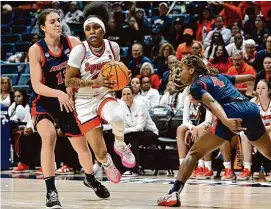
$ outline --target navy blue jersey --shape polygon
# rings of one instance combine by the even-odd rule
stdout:
[[[60,38],[61,46],[61,50],[59,54],[53,54],[49,49],[44,39],[40,40],[36,44],[40,49],[41,51],[42,61],[41,65],[43,77],[42,80],[43,84],[51,88],[60,90],[64,92],[66,92],[65,80],[65,73],[70,52],[72,48],[70,43],[68,37],[62,36]],[[51,98],[36,94],[34,91],[30,99],[33,101],[38,102],[38,100],[42,103],[58,103],[58,102],[57,98]]]
[[[197,100],[201,101],[204,93],[208,92],[218,103],[222,104],[229,100],[238,98],[247,99],[234,87],[235,81],[235,77],[226,75],[219,74],[214,76],[208,75],[202,75],[198,76],[192,84],[190,90],[191,95]]]

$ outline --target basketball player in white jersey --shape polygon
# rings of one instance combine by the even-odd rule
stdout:
[[[124,142],[124,125],[123,114],[117,101],[110,95],[109,90],[115,85],[116,81],[110,81],[102,76],[100,72],[104,64],[114,60],[119,61],[119,54],[120,50],[118,44],[102,38],[106,31],[105,27],[109,19],[108,5],[104,2],[92,2],[85,7],[84,12],[85,21],[84,24],[84,31],[87,39],[79,45],[73,48],[70,55],[66,71],[66,86],[78,89],[75,94],[75,107],[79,125],[81,132],[85,135],[93,150],[98,161],[102,163],[108,179],[114,183],[120,182],[121,175],[114,165],[111,158],[107,153],[102,133],[101,123],[103,119],[112,125],[112,129],[115,139],[114,150],[121,158],[122,164],[129,168],[135,167],[135,158],[129,148]]]

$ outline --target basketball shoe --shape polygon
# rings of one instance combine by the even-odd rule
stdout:
[[[203,172],[203,167],[197,166],[194,170],[190,178],[196,178],[199,173],[202,172]]]
[[[235,179],[235,174],[232,169],[225,168],[225,170],[223,176],[222,175],[221,180],[228,181]]]
[[[208,169],[206,166],[201,173],[200,171],[196,177],[196,179],[202,180],[207,179],[211,179],[213,175],[213,171]]]
[[[266,181],[271,182],[271,170],[268,177],[266,177]]]
[[[241,172],[237,177],[237,180],[248,180],[252,178],[252,175],[250,171],[248,170],[250,169],[244,168]]]
[[[122,163],[125,167],[129,168],[133,168],[136,164],[135,158],[133,154],[127,144],[123,142],[124,143],[120,146],[116,145],[116,141],[114,144],[114,150],[121,158]]]
[[[96,195],[100,198],[106,198],[110,197],[110,194],[106,187],[102,185],[99,181],[96,180],[92,182],[88,182],[86,178],[85,178],[83,182],[85,186],[86,186],[93,189]]]
[[[51,190],[51,191],[47,193],[46,200],[46,209],[60,209],[62,208],[59,200],[57,191],[55,190]]]
[[[29,166],[23,163],[19,163],[17,167],[12,170],[13,173],[18,173],[29,172]]]
[[[172,192],[171,194],[170,190],[165,196],[160,197],[157,201],[158,206],[175,207],[180,207],[181,204],[179,194],[178,192]]]
[[[121,176],[121,175],[119,171],[115,166],[110,155],[108,154],[107,153],[108,159],[108,163],[105,167],[105,165],[102,166],[104,167],[107,178],[112,182],[115,183],[115,184],[120,182]]]

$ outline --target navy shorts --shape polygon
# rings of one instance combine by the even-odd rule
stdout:
[[[260,112],[256,104],[247,101],[245,102],[233,102],[227,103],[222,106],[228,118],[241,118],[242,120],[242,127],[246,128],[248,130],[244,131],[250,141],[255,141],[265,134],[266,130],[261,118]],[[211,130],[215,135],[228,141],[232,139],[232,137],[236,135],[235,133],[234,133],[219,120],[218,120],[214,126]]]
[[[76,137],[83,136],[77,123],[76,118],[73,112],[71,112],[67,113],[65,109],[61,112],[59,105],[49,105],[33,104],[31,108],[31,115],[33,116],[34,120],[34,125],[35,129],[39,121],[40,121],[45,118],[49,120],[53,123],[57,124],[64,134],[68,137]]]

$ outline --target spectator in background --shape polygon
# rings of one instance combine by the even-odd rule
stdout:
[[[128,64],[127,66],[130,71],[131,69],[132,77],[132,78],[139,74],[140,74],[140,70],[143,63],[147,62],[151,63],[150,59],[144,56],[143,55],[143,46],[139,43],[134,43],[132,47],[132,59]]]
[[[253,64],[255,57],[257,53],[256,48],[256,44],[254,40],[253,39],[249,39],[244,41],[245,51],[243,53],[244,61],[248,64],[252,66],[253,66]]]
[[[58,10],[60,14],[60,20],[62,21],[64,17],[64,13],[62,9],[60,7],[60,2],[58,1],[52,1],[52,8]]]
[[[268,14],[271,10],[271,8],[270,1],[255,1],[255,3],[259,8],[260,12],[264,17],[267,21],[271,19],[269,15]]]
[[[152,31],[152,44],[151,53],[150,57],[153,62],[159,55],[159,52],[161,47],[164,43],[168,43],[167,42],[162,35],[160,29],[158,28],[153,28]]]
[[[255,20],[255,24],[256,28],[253,32],[252,35],[253,39],[256,43],[256,47],[258,48],[259,46],[260,48],[263,47],[263,38],[264,34],[268,34],[269,32],[269,30],[265,27],[265,23],[266,21],[262,15],[257,15],[256,19]]]
[[[263,35],[263,46],[261,47],[257,46],[259,47],[256,48],[257,50],[258,51],[265,49],[266,49],[266,44],[268,36],[269,38],[270,33],[267,33]]]
[[[151,88],[151,82],[149,77],[142,77],[141,80],[141,95],[145,97],[149,100],[151,108],[159,105],[160,97],[158,90]]]
[[[173,24],[172,31],[169,36],[169,42],[173,45],[174,49],[178,49],[177,48],[179,45],[180,44],[184,42],[183,37],[183,30],[184,30],[183,26],[184,24],[182,19],[181,18],[177,18],[174,22]]]
[[[256,14],[255,7],[249,7],[248,9],[247,7],[246,13],[249,19],[244,23],[244,34],[246,41],[247,39],[251,39],[253,38],[252,35],[253,31],[257,30],[256,29],[255,22],[256,18]]]
[[[77,2],[75,1],[73,1],[69,3],[69,10],[68,12],[63,19],[64,22],[69,23],[83,23],[83,13],[82,11],[78,9]]]
[[[8,4],[4,4],[1,9],[1,24],[6,25],[8,25],[12,23],[13,13],[12,15],[12,10],[13,10],[12,6]]]
[[[114,18],[109,19],[108,28],[105,35],[105,38],[111,41],[113,41],[119,44],[120,46],[121,34],[121,26],[117,24]]]
[[[223,18],[225,27],[231,27],[235,21],[236,22],[241,23],[243,18],[242,10],[242,6],[241,2],[237,1],[227,2],[221,2],[217,1],[218,4],[223,6],[224,8],[220,13],[219,15]]]
[[[203,46],[198,42],[194,42],[192,45],[192,48],[191,55],[196,55],[203,58],[203,52],[202,54],[203,50]]]
[[[169,80],[172,80],[171,76],[174,68],[177,67],[177,63],[178,61],[176,56],[174,55],[169,55],[168,58],[168,68],[169,70],[163,73],[161,80],[161,82],[159,90],[160,94],[163,94],[166,88],[166,84],[167,85]]]
[[[140,100],[144,102],[147,108],[148,111],[150,108],[150,102],[146,97],[141,95],[141,79],[140,79],[136,77],[132,79],[131,82],[131,87],[132,85],[134,99],[136,99]]]
[[[150,79],[152,88],[157,89],[158,91],[160,84],[160,79],[158,75],[156,74],[154,74],[154,70],[152,65],[150,63],[146,62],[144,63],[143,63],[140,70],[140,74],[136,76],[136,77],[140,79],[142,77],[149,77]]]
[[[153,28],[156,27],[160,29],[163,36],[167,39],[170,31],[171,25],[171,20],[167,15],[168,10],[168,6],[167,3],[163,2],[159,4],[159,16],[154,16],[152,19],[152,26]]]
[[[229,28],[228,30],[224,25],[223,21],[223,17],[219,16],[217,16],[215,20],[215,24],[216,28],[208,33],[208,34],[205,40],[204,41],[204,46],[206,49],[209,45],[210,46],[212,38],[214,32],[220,32],[223,38],[225,45],[227,45],[228,44],[230,40],[232,35],[231,36],[231,32]]]
[[[214,58],[209,60],[212,65],[217,69],[218,69],[220,73],[225,74],[227,74],[228,70],[232,65],[232,63],[227,51],[224,45],[220,43],[215,48],[214,54]]]
[[[139,29],[140,27],[143,33],[143,35],[149,34],[150,32],[148,24],[148,19],[147,21],[146,15],[144,9],[138,8],[136,8],[135,13],[136,17],[135,15],[137,21],[139,25]]]
[[[203,9],[202,13],[200,13],[199,20],[197,21],[197,25],[196,40],[198,41],[202,41],[206,38],[207,34],[211,31],[215,22],[215,21],[212,14],[212,9],[210,5],[206,5]]]
[[[261,71],[257,73],[255,83],[255,90],[257,85],[260,80],[265,79],[270,83],[271,83],[271,57],[265,57],[263,63],[263,68],[265,68]]]
[[[139,27],[139,25],[135,17],[133,16],[129,16],[128,20],[128,24],[126,24],[122,25],[121,40],[122,45],[126,46],[130,46],[134,43],[139,43],[143,44],[144,42],[144,36],[143,29]]]
[[[227,74],[232,76],[239,75],[246,75],[248,74],[256,76],[256,72],[254,68],[246,63],[244,61],[242,52],[237,50],[232,56],[232,60],[233,66],[229,68]],[[241,93],[245,93],[247,89],[247,84],[245,83],[241,83],[243,84],[236,84],[235,86]]]
[[[234,43],[234,38],[235,34],[240,33],[242,36],[244,41],[245,39],[243,36],[243,31],[241,30],[241,26],[238,22],[234,22],[231,28],[232,36],[230,40],[230,44],[233,43]]]
[[[160,48],[159,52],[159,56],[153,61],[153,66],[154,64],[155,69],[158,69],[157,70],[156,74],[160,77],[158,78],[162,78],[163,73],[169,70],[168,67],[168,56],[176,54],[175,53],[175,51],[173,47],[170,43],[164,43]]]
[[[241,34],[242,33],[236,33],[234,36],[234,43],[232,43],[226,46],[226,48],[230,57],[232,56],[235,51],[239,50],[243,53],[245,50],[244,45],[243,38]]]
[[[266,48],[265,50],[261,50],[257,52],[255,59],[253,63],[254,69],[256,69],[257,72],[261,72],[259,71],[263,70],[263,61],[265,57],[271,57],[271,35],[269,35],[266,42]]]
[[[136,15],[136,1],[128,1],[128,5],[127,6],[129,13],[128,14],[128,18],[126,19],[131,19],[129,18],[133,16],[134,18]]]
[[[218,46],[218,44],[223,44],[225,47],[225,44],[222,36],[220,32],[216,31],[212,34],[212,38],[211,45],[207,47],[204,53],[204,57],[207,59],[213,59],[214,53],[216,46]]]
[[[14,99],[14,95],[12,86],[12,82],[10,78],[8,77],[1,77],[1,101],[0,99],[1,104],[6,106],[7,107],[8,107],[13,103]]]
[[[121,3],[119,2],[114,2],[112,6],[113,14],[113,18],[115,21],[117,26],[121,26],[124,22],[125,18],[121,11],[122,11]]]

